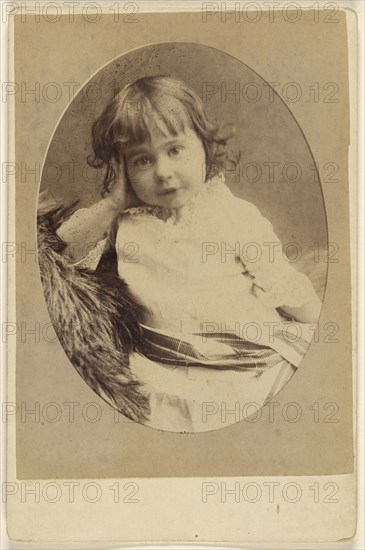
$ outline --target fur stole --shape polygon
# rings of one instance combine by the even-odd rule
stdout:
[[[50,317],[59,340],[68,357],[81,376],[97,394],[132,420],[143,421],[147,419],[149,414],[149,403],[140,381],[135,378],[129,368],[129,353],[138,349],[141,333],[138,321],[139,306],[130,296],[127,285],[121,280],[113,267],[107,257],[101,262],[102,268],[94,272],[84,269],[74,267],[70,259],[61,253],[67,246],[56,234],[56,230],[76,209],[76,202],[66,206],[45,201],[38,210],[38,257],[42,284]]]

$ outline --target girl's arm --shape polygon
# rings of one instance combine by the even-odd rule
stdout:
[[[280,309],[293,317],[298,321],[304,323],[317,323],[320,313],[322,304],[318,297],[313,302],[309,303],[297,308],[289,307],[282,306]]]
[[[58,235],[67,245],[64,253],[71,257],[75,262],[80,260],[89,252],[92,247],[97,245],[99,241],[105,238],[112,223],[115,218],[121,210],[121,205],[116,203],[109,196],[104,199],[102,199],[88,208],[83,208],[78,210],[65,222],[61,225],[57,231]]]
[[[252,205],[246,206],[246,212],[242,218],[249,222],[248,229],[251,235],[247,235],[248,241],[255,244],[258,251],[258,259],[252,259],[241,253],[241,260],[253,280],[253,290],[257,297],[267,305],[280,310],[302,323],[314,323],[318,321],[322,304],[316,293],[310,280],[307,276],[296,269],[283,253],[280,240],[276,235],[270,222],[262,216],[258,209]]]
[[[125,173],[124,161],[121,157],[118,162],[114,161],[114,170],[117,176],[115,181],[108,196],[100,200],[88,208],[82,208],[77,211],[65,222],[61,225],[57,231],[59,237],[68,244],[64,252],[76,262],[85,257],[90,250],[98,244],[101,240],[107,236],[111,225],[116,216],[134,203],[136,199],[129,187]]]
[[[308,278],[304,275],[296,271],[295,268],[286,266],[291,272],[287,278],[282,281],[274,282],[273,286],[267,285],[261,281],[260,274],[256,274],[254,286],[254,292],[263,302],[276,308],[291,316],[297,321],[304,323],[317,323],[320,313],[322,304]],[[298,285],[302,286],[299,292],[294,291]],[[290,301],[296,305],[286,305],[286,300]]]

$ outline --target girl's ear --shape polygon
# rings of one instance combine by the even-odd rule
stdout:
[[[113,179],[116,180],[118,176],[119,172],[119,163],[118,158],[114,155],[113,154],[110,158],[110,165],[113,172]]]
[[[214,157],[211,150],[210,150],[208,145],[204,144],[205,154],[204,176],[204,183],[206,183],[211,175],[213,159]]]
[[[117,156],[111,156],[110,160],[110,164],[112,172],[113,178],[113,182],[117,184],[121,179],[126,180],[127,178],[127,173],[125,165],[124,155],[122,154],[121,154]]]

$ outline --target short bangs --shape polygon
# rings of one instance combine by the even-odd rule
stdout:
[[[145,142],[151,142],[151,136],[150,129],[153,127],[157,128],[164,136],[177,136],[178,134],[194,127],[193,122],[188,112],[179,100],[170,96],[162,96],[155,94],[149,97],[141,95],[138,97],[132,97],[120,105],[120,109],[116,117],[113,130],[113,141],[121,146],[133,146]]]

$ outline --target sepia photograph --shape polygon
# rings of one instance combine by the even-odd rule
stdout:
[[[255,413],[282,389],[299,367],[313,337],[325,289],[326,265],[322,260],[329,248],[323,199],[316,163],[298,122],[274,89],[249,67],[220,50],[193,43],[169,43],[143,47],[115,59],[95,75],[70,104],[53,135],[43,170],[38,213],[40,271],[49,312],[59,339],[73,365],[92,388],[127,417],[154,428],[179,432],[197,432],[224,427],[216,405],[223,402],[228,411],[238,406],[244,416]],[[298,93],[293,84],[288,94]],[[217,80],[211,82],[212,69]]]
[[[172,546],[256,548],[361,548],[361,463],[363,386],[361,329],[359,228],[363,220],[360,178],[361,120],[359,47],[364,10],[357,1],[199,2],[102,1],[4,2],[0,5],[1,24],[8,34],[8,58],[2,74],[2,110],[5,114],[2,174],[6,229],[2,244],[2,264],[7,281],[2,338],[6,359],[1,420],[6,439],[2,489],[6,528],[3,548],[58,550]]]

